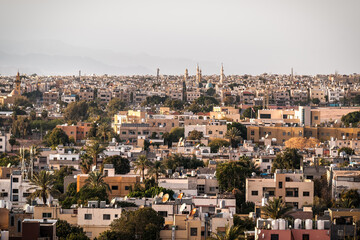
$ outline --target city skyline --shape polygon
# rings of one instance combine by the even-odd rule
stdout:
[[[35,73],[42,75],[74,74],[80,70],[87,74],[156,74],[156,69],[160,68],[163,74],[183,74],[185,68],[189,68],[189,74],[194,74],[196,62],[200,64],[205,75],[219,74],[220,64],[224,62],[225,74],[246,74],[257,75],[263,73],[289,74],[292,66],[296,74],[331,74],[337,71],[341,74],[350,74],[358,72],[360,48],[358,44],[360,35],[357,25],[360,19],[356,11],[360,7],[360,3],[356,1],[339,2],[335,1],[270,1],[257,1],[253,2],[241,1],[228,1],[224,2],[208,1],[189,2],[145,1],[128,2],[110,1],[105,4],[93,1],[74,1],[50,2],[38,0],[30,2],[20,1],[2,1],[0,14],[2,36],[0,38],[0,74],[7,75],[19,69],[28,74]]]

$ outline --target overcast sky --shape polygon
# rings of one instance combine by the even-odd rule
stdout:
[[[336,69],[340,73],[348,74],[360,71],[360,0],[250,0],[246,1],[240,0],[145,0],[141,1],[131,0],[116,0],[0,0],[0,40],[58,40],[70,45],[99,50],[110,50],[115,52],[131,54],[146,54],[157,57],[189,59],[196,62],[209,61],[220,65],[223,61],[226,74],[257,74],[265,72],[278,73],[289,73],[292,66],[297,74],[335,73]],[[203,69],[204,74],[218,73],[220,67]],[[0,46],[1,51],[7,51]]]

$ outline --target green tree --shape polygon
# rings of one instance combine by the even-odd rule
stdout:
[[[158,183],[158,179],[160,175],[165,173],[165,168],[162,162],[160,161],[155,161],[153,165],[152,163],[149,169],[148,174],[150,176],[154,176],[155,178],[155,182]]]
[[[353,149],[349,147],[343,147],[339,149],[338,150],[338,154],[339,156],[341,152],[345,152],[345,154],[349,155],[353,155],[355,153]]]
[[[126,174],[130,172],[130,164],[129,160],[118,155],[114,155],[116,156],[110,156],[105,158],[103,162],[103,164],[113,164],[115,171],[116,174]]]
[[[246,126],[240,123],[236,122],[232,122],[232,123],[227,124],[227,130],[232,129],[230,128],[235,128],[239,130],[240,132],[240,137],[243,139],[247,139],[247,130]]]
[[[98,135],[98,127],[96,122],[93,122],[91,125],[91,127],[87,135],[88,138],[93,139],[91,138],[96,138]]]
[[[360,195],[357,190],[358,189],[351,189],[346,191],[344,190],[340,195],[340,203],[341,207],[348,208],[358,208],[360,205]]]
[[[98,142],[96,141],[91,144],[93,145],[88,146],[86,149],[86,153],[93,158],[93,164],[95,164],[95,166],[98,166],[98,155],[104,151],[106,149]]]
[[[343,116],[342,115],[341,121],[348,127],[351,123],[353,127],[356,127],[358,124],[360,120],[360,111],[355,111],[357,112],[352,112],[347,114]]]
[[[261,110],[262,108],[262,106],[253,106],[255,107],[250,107],[244,110],[243,115],[244,117],[249,118],[257,118],[258,116],[258,110]]]
[[[203,167],[204,166],[204,162],[201,160],[197,160],[196,156],[193,155],[192,158],[185,157],[180,154],[172,154],[163,161],[163,163],[166,169],[170,169],[174,172],[178,167],[184,167],[184,169],[195,169],[199,167]]]
[[[47,119],[48,115],[48,111],[44,110],[41,112],[41,116],[43,120]]]
[[[212,237],[209,238],[212,240],[239,240],[241,239],[240,236],[243,231],[242,230],[239,226],[232,225],[231,228],[228,224],[225,229],[225,232],[212,233]]]
[[[312,103],[318,105],[320,103],[320,99],[318,98],[314,98],[310,101],[312,101]]]
[[[60,128],[55,128],[45,136],[45,139],[47,146],[54,147],[55,147],[59,145],[64,145],[70,143],[69,138],[65,132]]]
[[[241,133],[237,128],[233,127],[233,128],[228,129],[225,135],[225,138],[230,140],[231,145],[233,148],[237,148],[239,143],[240,143],[241,139]]]
[[[190,140],[201,140],[199,139],[203,138],[203,132],[197,131],[198,130],[194,130],[190,132],[187,139]]]
[[[223,147],[227,147],[230,146],[230,143],[227,141],[223,139],[218,138],[213,140],[207,145],[211,148],[211,152],[216,153],[218,152],[219,148]]]
[[[25,108],[29,107],[32,108],[33,106],[27,98],[23,96],[18,96],[20,97],[16,97],[14,101],[14,106],[17,107],[21,107]]]
[[[71,122],[76,123],[79,121],[85,121],[88,117],[88,109],[89,107],[86,101],[81,101],[77,102],[73,102],[68,105],[64,111],[64,119],[67,121]]]
[[[110,139],[112,131],[112,129],[109,124],[102,124],[98,127],[97,131],[97,135],[101,138],[102,142],[104,142],[108,139]]]
[[[235,100],[233,96],[228,96],[223,99],[225,100],[223,100],[225,105],[228,106],[232,106],[235,102]]]
[[[141,208],[135,211],[123,211],[121,218],[116,219],[112,222],[110,226],[112,231],[117,233],[118,239],[122,239],[133,240],[137,239],[146,240],[160,240],[160,231],[164,224],[164,218],[151,208],[145,207],[146,208]]]
[[[70,224],[66,221],[64,220],[57,220],[56,225],[56,236],[57,236],[59,240],[77,239],[78,240],[87,240],[89,239],[86,235],[82,228],[77,226],[74,226]]]
[[[277,155],[273,162],[272,168],[272,172],[275,172],[276,169],[292,169],[292,170],[296,169],[300,169],[301,164],[302,160],[302,156],[299,154],[297,149],[291,148],[287,148],[286,150],[281,153],[277,154]]]
[[[82,171],[82,173],[87,174],[91,171],[91,169],[93,162],[93,158],[87,154],[85,153],[80,156],[80,164],[79,164]]]
[[[92,189],[101,189],[103,188],[110,192],[111,192],[110,186],[106,183],[104,179],[105,177],[102,173],[98,171],[93,171],[95,172],[90,172],[88,175],[88,177],[85,182],[86,182],[85,187]]]
[[[11,152],[13,152],[13,146],[16,145],[17,142],[15,137],[12,135],[11,136],[9,140],[9,144],[11,145]]]
[[[134,163],[134,169],[136,174],[139,170],[142,177],[142,181],[146,180],[145,179],[145,169],[146,169],[150,166],[150,162],[145,155],[140,155],[136,161]]]
[[[283,200],[282,198],[273,198],[273,200],[268,200],[267,204],[263,207],[262,208],[262,209],[267,216],[273,219],[276,219],[283,218],[288,215],[292,208],[291,206],[287,206]]]
[[[114,98],[108,103],[107,108],[107,110],[110,116],[112,116],[120,111],[123,111],[125,109],[126,105],[127,104],[120,99],[118,98]]]
[[[46,204],[48,196],[49,196],[55,193],[55,190],[54,185],[56,182],[55,176],[51,173],[46,171],[47,170],[43,170],[38,173],[34,173],[34,176],[30,179],[30,183],[33,187],[29,188],[30,191],[35,190],[30,196],[31,199],[40,198],[42,199],[44,204]]]
[[[173,142],[178,142],[180,138],[184,138],[184,128],[176,127],[173,127],[169,133],[165,133],[163,134],[163,138],[165,142],[166,143],[167,143],[169,147],[171,146]]]

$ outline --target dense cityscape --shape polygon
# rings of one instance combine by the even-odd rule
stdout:
[[[0,240],[360,240],[360,0],[354,0],[251,0],[190,0],[172,1],[164,0],[108,1],[86,0],[0,0]]]
[[[187,68],[181,76],[162,75],[159,68],[157,76],[84,76],[79,73],[73,76],[43,76],[20,74],[0,77],[2,107],[1,111],[0,208],[1,239],[209,239],[213,238],[226,239],[232,234],[241,239],[288,239],[292,235],[297,239],[357,239],[359,235],[360,177],[360,127],[360,74],[342,75],[338,74],[309,76],[294,75],[292,69],[289,75],[262,74],[257,76],[245,75],[225,75],[225,65],[220,65],[218,75],[203,75],[200,66],[196,66],[196,76],[190,76]]]

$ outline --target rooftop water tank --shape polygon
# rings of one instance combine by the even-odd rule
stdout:
[[[271,229],[274,230],[278,230],[279,228],[279,221],[277,220],[272,220],[271,223]]]
[[[294,229],[301,229],[301,223],[302,223],[301,219],[295,219],[294,224]]]
[[[322,220],[318,220],[317,223],[317,229],[320,230],[324,230],[325,224],[326,223]]]
[[[285,230],[286,228],[286,223],[285,219],[280,219],[278,220],[279,226],[279,230]]]
[[[310,230],[312,229],[312,220],[310,219],[306,219],[305,222],[305,229]]]

